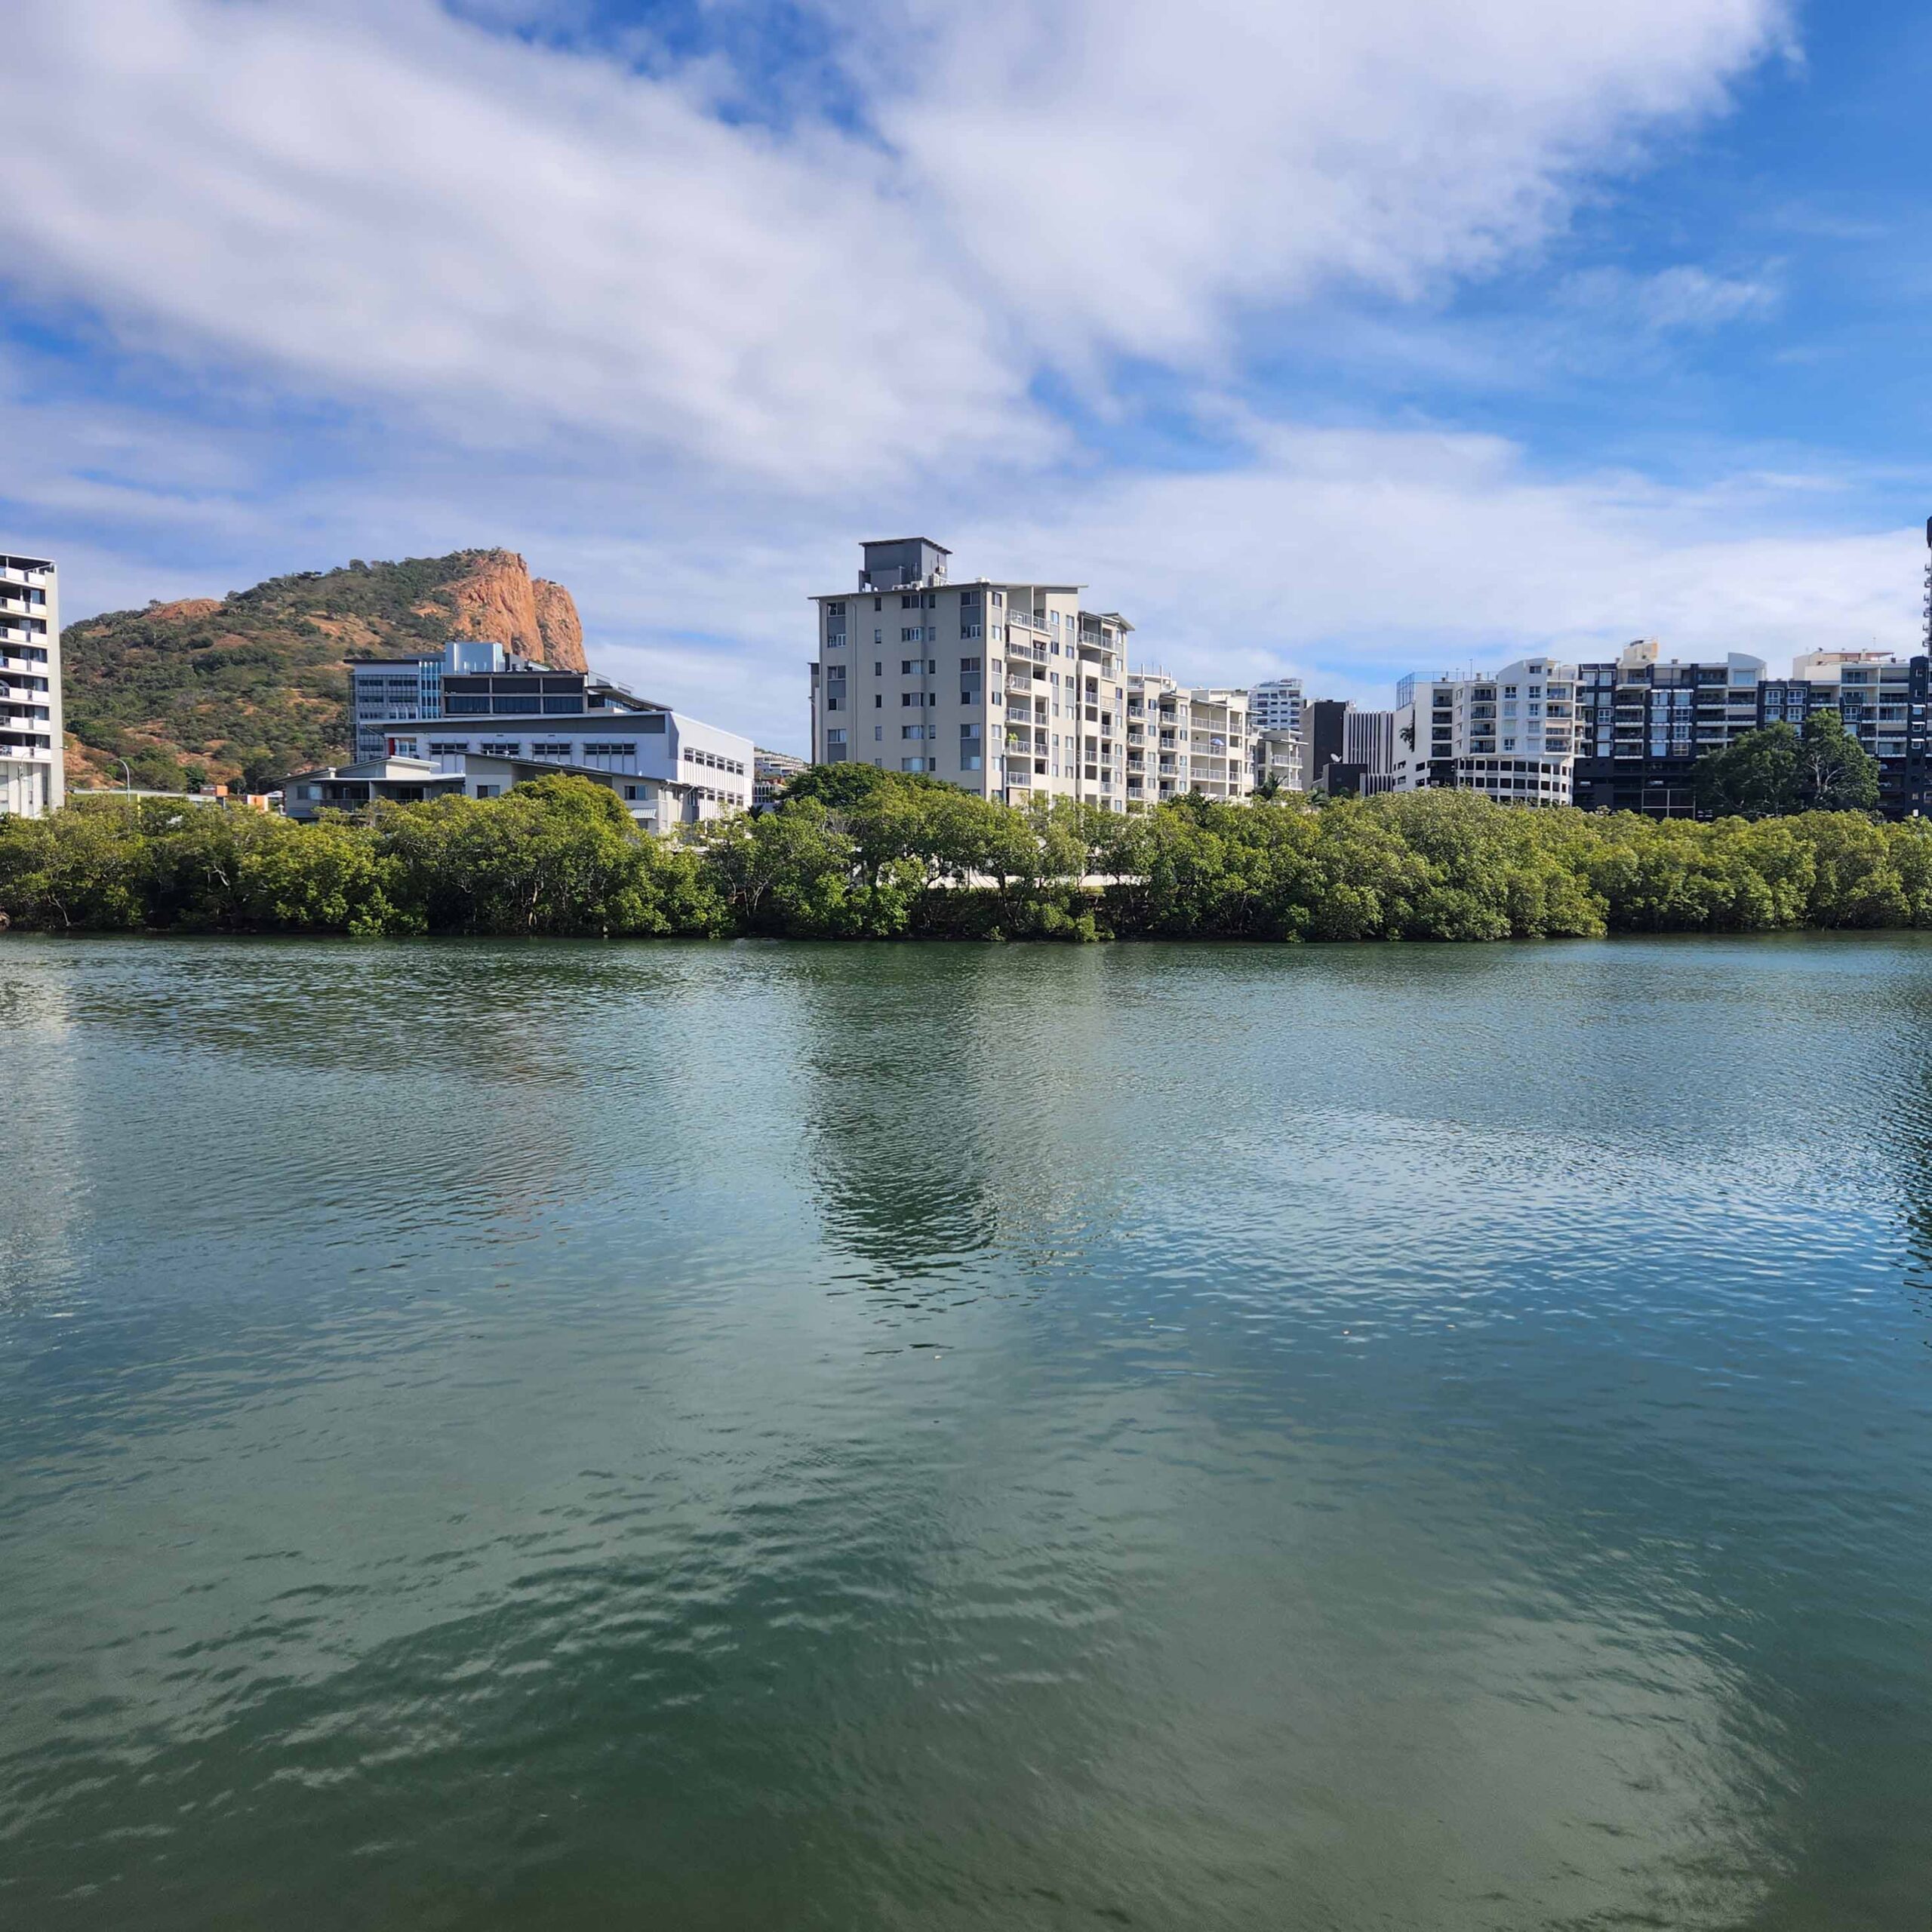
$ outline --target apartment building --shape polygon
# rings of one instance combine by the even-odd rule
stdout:
[[[1789,678],[1764,678],[1760,681],[1758,713],[1761,723],[1784,722],[1801,730],[1809,715],[1825,708],[1838,711],[1847,730],[1880,763],[1880,809],[1890,817],[1902,817],[1928,810],[1927,687],[1932,684],[1932,663],[1923,653],[1906,660],[1888,651],[1820,650],[1795,657]]]
[[[934,774],[967,789],[1011,804],[1065,796],[1122,808],[1126,798],[1124,735],[1126,640],[1133,627],[1119,614],[1082,609],[1080,584],[950,580],[949,550],[927,538],[866,541],[856,591],[816,595],[819,650],[811,666],[811,755],[816,763],[865,762],[881,769]]]
[[[808,768],[808,761],[795,755],[758,747],[755,749],[752,801],[755,807],[768,807],[777,803],[792,780]]]
[[[1572,802],[1578,675],[1577,667],[1538,656],[1507,664],[1494,677],[1446,677],[1425,681],[1408,676],[1399,682],[1393,718],[1393,789],[1403,792],[1441,786],[1475,791],[1505,802],[1563,805]]]
[[[1253,789],[1246,691],[1223,688],[1183,686],[1164,672],[1145,671],[1128,673],[1126,697],[1125,808],[1130,811],[1141,811],[1164,799],[1194,792],[1225,802],[1247,797]]]
[[[1657,639],[1630,643],[1614,660],[1581,663],[1577,667],[1575,801],[1588,809],[1634,810],[1663,817],[1692,816],[1696,807],[1693,771],[1697,759],[1758,725],[1765,663],[1743,652],[1701,663],[1660,660]]]
[[[1309,790],[1307,763],[1308,743],[1303,731],[1265,730],[1252,728],[1250,734],[1251,787],[1257,790],[1271,783],[1282,791],[1301,792]],[[1255,722],[1251,712],[1251,727]]]
[[[1297,735],[1302,728],[1305,700],[1301,678],[1285,677],[1263,681],[1249,691],[1248,717],[1251,732]]]
[[[38,817],[58,808],[64,801],[66,785],[57,569],[53,561],[35,556],[0,554],[0,814]]]

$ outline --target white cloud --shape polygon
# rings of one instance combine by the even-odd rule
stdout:
[[[1487,265],[1545,234],[1594,170],[1623,164],[1644,134],[1710,112],[1778,32],[1774,0],[1633,0],[1604,14],[1522,0],[1365,0],[1356,6],[1217,0],[1182,11],[1158,0],[996,0],[968,10],[928,0],[823,0],[869,128],[799,118],[776,130],[719,113],[718,57],[641,73],[609,57],[491,32],[423,0],[21,0],[10,17],[10,52],[36,79],[11,103],[0,219],[16,280],[46,300],[91,305],[132,345],[214,368],[239,360],[324,394],[434,406],[442,432],[509,447],[559,429],[628,442],[636,456],[787,478],[808,492],[830,470],[875,478],[974,461],[1047,423],[1026,398],[1043,367],[1096,374],[1117,353],[1205,366],[1230,353],[1242,318],[1340,279],[1407,294]]]
[[[1566,280],[1560,293],[1564,305],[1605,324],[1634,325],[1657,331],[1711,330],[1740,320],[1761,320],[1775,312],[1783,297],[1775,264],[1751,275],[1726,275],[1685,263],[1644,275],[1614,268],[1595,268],[1580,272]]]
[[[18,277],[47,296],[97,304],[128,342],[211,362],[239,356],[328,392],[463,406],[479,442],[525,440],[556,423],[626,438],[651,452],[749,470],[827,463],[867,444],[886,451],[912,409],[955,447],[983,445],[1023,405],[1021,379],[995,352],[993,325],[949,287],[921,226],[894,198],[876,152],[821,128],[788,142],[717,120],[675,84],[487,34],[411,0],[383,11],[205,0],[64,0],[26,5],[11,29],[14,57],[40,78],[17,102],[0,214]],[[853,265],[875,251],[894,265],[882,291],[863,287]]]
[[[818,0],[818,18],[860,110],[851,126],[786,109],[762,125],[720,107],[756,98],[742,21],[692,64],[565,49],[571,5],[467,0],[465,20],[423,0],[17,0],[10,47],[24,72],[0,167],[0,236],[12,274],[57,317],[101,317],[157,392],[151,407],[62,396],[52,365],[11,374],[13,540],[63,554],[69,614],[339,560],[505,543],[576,591],[600,663],[647,689],[796,747],[803,740],[808,592],[849,582],[858,537],[916,525],[955,545],[961,569],[1078,574],[1137,622],[1144,654],[1188,675],[1229,680],[1300,667],[1327,690],[1381,700],[1395,672],[1655,632],[1681,651],[1915,639],[1916,546],[1910,534],[1853,535],[1854,495],[1829,478],[1671,487],[1606,469],[1553,469],[1510,441],[1432,427],[1321,429],[1204,411],[1221,454],[1179,473],[1108,464],[1030,398],[1042,374],[1072,372],[1102,401],[1115,358],[1147,358],[1235,398],[1254,330],[1352,288],[1377,291],[1385,330],[1407,326],[1396,304],[1534,247],[1603,177],[1709,113],[1781,31],[1771,0],[1633,0],[1605,15],[1524,0],[1157,3]],[[1777,298],[1775,268],[1739,276],[1691,266],[1579,282],[1652,334],[1759,315]],[[543,45],[489,30],[481,20],[537,22]]]
[[[1338,280],[1413,296],[1445,275],[1481,271],[1548,234],[1592,171],[1629,163],[1644,136],[1721,106],[1726,82],[1778,44],[1781,14],[1762,0],[1637,0],[1611,8],[1552,6],[1538,0],[1364,0],[1364,4],[1204,0],[1183,9],[1162,0],[989,0],[965,9],[944,0],[897,0],[904,32],[869,33],[870,93],[881,127],[1014,311],[1062,355],[1100,345],[1147,356],[1189,358],[1217,349],[1230,312],[1302,298]]]

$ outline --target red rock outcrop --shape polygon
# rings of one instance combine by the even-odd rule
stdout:
[[[533,581],[538,626],[543,647],[543,661],[555,668],[580,672],[587,670],[581,623],[572,595],[565,586],[545,579]]]

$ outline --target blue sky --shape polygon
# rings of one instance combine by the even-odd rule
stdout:
[[[1916,643],[1931,423],[1921,346],[1932,268],[1924,214],[1932,20],[1902,7],[1783,8],[1765,0],[1625,0],[1614,10],[1551,8],[1546,0],[826,0],[657,6],[565,0],[16,0],[9,26],[23,89],[0,165],[0,390],[9,422],[0,540],[60,558],[69,617],[346,560],[503,543],[577,592],[596,663],[771,743],[802,742],[808,593],[848,583],[861,536],[920,530],[952,545],[958,570],[1074,577],[1134,620],[1146,660],[1215,682],[1300,670],[1318,688],[1375,700],[1398,673],[1658,635],[1669,651]]]

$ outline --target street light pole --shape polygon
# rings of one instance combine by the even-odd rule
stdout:
[[[117,758],[115,761],[122,764],[124,772],[125,794],[131,801],[132,796],[131,770],[128,761],[124,758]]]

